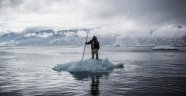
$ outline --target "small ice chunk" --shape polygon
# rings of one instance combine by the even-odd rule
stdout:
[[[161,46],[157,46],[153,47],[153,50],[179,50],[177,48],[169,45],[163,45]]]
[[[118,67],[124,66],[120,64],[117,65],[116,63],[116,65],[111,63],[108,59],[97,60],[93,59],[88,59],[86,60],[74,62],[70,62],[65,64],[58,64],[52,69],[56,71],[61,71],[76,72],[106,72],[110,71],[115,68]]]

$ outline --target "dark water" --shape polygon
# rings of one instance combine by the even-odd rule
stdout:
[[[51,69],[57,64],[61,64],[73,61],[77,61],[81,59],[83,48],[77,47],[0,47],[0,96],[33,96],[37,95],[50,96],[186,96],[186,48],[183,47],[178,50],[151,50],[151,47],[105,47],[100,50],[100,58],[108,58],[111,62],[116,63],[125,63],[124,68],[120,69],[116,69],[111,72],[99,73],[95,74],[91,73],[77,73],[61,72],[57,72]],[[90,50],[88,47],[86,50],[85,59],[90,58]]]

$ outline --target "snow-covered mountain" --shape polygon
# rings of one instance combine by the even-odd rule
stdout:
[[[85,41],[86,36],[83,36],[78,33],[83,32],[85,32],[89,29],[84,28],[80,29],[63,29],[55,30],[51,28],[27,28],[27,29],[20,33],[15,32],[11,32],[5,33],[0,34],[0,46],[83,46]],[[98,38],[102,46],[106,45],[117,46],[119,45],[124,46],[152,46],[163,45],[182,46],[186,46],[186,36],[185,36],[178,38],[150,38],[149,36],[145,37],[138,38],[130,37],[120,37],[119,34],[115,34],[117,35],[109,36],[99,36],[99,38]]]
[[[86,29],[77,29],[63,30],[59,30],[55,31],[52,29],[26,29],[28,30],[23,30],[25,31],[21,33],[11,32],[5,33],[0,35],[0,46],[50,46],[55,45],[59,46],[64,45],[68,46],[75,45],[81,45],[83,42],[83,37],[77,35],[77,32],[82,30],[86,31]]]

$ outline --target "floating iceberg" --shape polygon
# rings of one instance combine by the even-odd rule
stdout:
[[[153,47],[153,50],[179,50],[177,48],[169,45],[163,45],[165,46],[161,45],[163,46],[157,46]]]
[[[97,60],[93,59],[89,59],[87,60],[80,61],[74,62],[72,62],[64,64],[57,64],[53,69],[53,70],[57,71],[61,71],[76,72],[106,72],[110,71],[115,68],[122,67],[123,67],[123,64],[113,64],[107,59]]]

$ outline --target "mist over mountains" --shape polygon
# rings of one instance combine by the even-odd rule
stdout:
[[[89,30],[85,28],[67,29],[60,29],[46,28],[34,27],[32,28],[28,28],[26,29],[22,32],[10,32],[2,33],[1,31],[0,38],[0,46],[83,46],[85,41],[86,36],[86,32]],[[98,38],[102,46],[148,46],[168,45],[175,46],[186,46],[186,34],[182,36],[178,37],[157,37],[152,35],[153,31],[151,31],[150,33],[149,31],[149,36],[143,37],[122,36],[120,34],[104,35],[96,35]],[[92,36],[91,34],[88,39],[89,41],[92,37]]]

